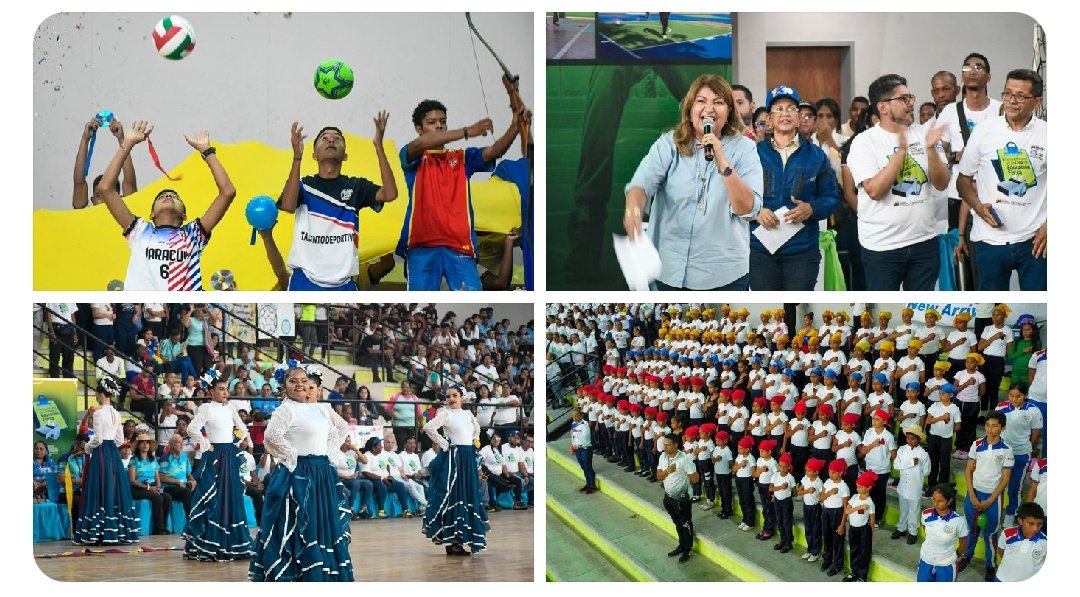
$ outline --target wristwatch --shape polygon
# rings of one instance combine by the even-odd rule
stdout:
[[[210,155],[215,154],[216,152],[216,148],[211,146],[212,147],[209,147],[205,150],[201,152],[202,157],[206,158]]]
[[[720,174],[725,177],[730,176],[733,172],[733,168],[729,165],[720,170]]]

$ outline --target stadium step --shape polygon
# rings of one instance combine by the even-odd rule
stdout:
[[[593,581],[610,582],[634,580],[603,556],[549,509],[546,515],[547,558],[546,569],[547,577],[551,580],[559,582]]]
[[[561,468],[549,467],[547,479],[548,510],[575,531],[578,535],[624,574],[635,580],[676,581],[730,581],[739,579],[725,570],[715,561],[695,555],[682,565],[665,554],[678,543],[673,528],[662,529],[606,494],[598,493],[586,496],[578,491],[580,480]],[[547,551],[553,552],[550,543]]]
[[[803,580],[822,581],[839,580],[840,577],[828,577],[815,565],[810,565],[795,557],[791,560],[796,565],[789,567],[776,567],[776,552],[771,549],[775,540],[756,541],[753,531],[741,532],[737,529],[741,514],[736,497],[734,508],[737,516],[727,520],[721,520],[715,517],[716,508],[702,513],[695,503],[694,520],[699,543],[712,543],[721,552],[741,554],[753,565],[769,570],[784,580]],[[875,534],[870,579],[876,581],[898,581],[913,580],[918,566],[920,545],[907,545],[905,541],[889,539],[898,515],[898,503],[895,490],[890,488],[888,493],[889,509],[884,526]],[[593,462],[601,491],[616,498],[619,502],[637,512],[644,512],[651,509],[658,513],[657,525],[671,527],[670,520],[660,505],[662,493],[659,485],[627,473],[620,468],[600,457],[594,457]],[[581,476],[580,468],[569,454],[569,441],[565,438],[548,443],[549,470],[561,468],[577,477]],[[785,557],[805,553],[806,539],[802,524],[802,504],[797,498],[794,510],[794,530],[795,549]],[[982,544],[981,539],[972,568],[981,572]],[[974,581],[983,579],[980,574],[969,572],[961,576],[960,580]],[[760,529],[762,518],[759,503],[758,508],[756,529]],[[924,499],[924,507],[929,507],[929,500]]]

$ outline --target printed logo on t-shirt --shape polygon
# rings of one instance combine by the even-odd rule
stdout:
[[[1007,142],[1005,147],[996,151],[996,159],[991,160],[999,182],[996,188],[1003,196],[996,198],[995,203],[1004,203],[1012,205],[1030,205],[1029,201],[1023,200],[1029,189],[1035,187],[1038,183],[1033,166],[1026,149],[1020,148],[1013,142]]]
[[[1045,558],[1046,552],[1045,547],[1037,547],[1032,550],[1031,554],[1033,560],[1037,562],[1041,562]]]
[[[926,200],[917,197],[922,193],[923,186],[928,183],[928,175],[911,155],[921,152],[916,152],[916,147],[921,149],[921,145],[911,144],[908,153],[904,155],[904,160],[891,191],[893,195],[915,199],[910,201],[895,201],[893,206],[908,206],[922,203]]]

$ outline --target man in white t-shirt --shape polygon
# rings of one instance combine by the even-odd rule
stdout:
[[[1026,291],[1047,290],[1046,251],[1047,124],[1033,113],[1042,104],[1043,82],[1040,74],[1028,69],[1017,69],[1007,74],[1005,85],[1004,116],[989,118],[974,131],[959,166],[958,189],[965,202],[975,213],[970,236],[976,247],[975,255],[979,290],[1008,291],[1013,270],[1018,274],[1020,289]]]
[[[863,261],[869,290],[933,290],[939,269],[939,255],[934,206],[929,187],[943,190],[948,186],[949,172],[938,145],[943,128],[929,129],[914,122],[915,97],[908,91],[906,79],[896,74],[882,75],[870,85],[869,94],[872,108],[880,115],[879,124],[854,138],[847,162],[858,188],[859,240],[863,247]]]

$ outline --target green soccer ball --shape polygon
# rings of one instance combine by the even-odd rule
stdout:
[[[314,87],[321,96],[328,99],[341,99],[347,96],[353,88],[354,78],[352,69],[346,64],[339,60],[327,60],[320,64],[314,73]]]

